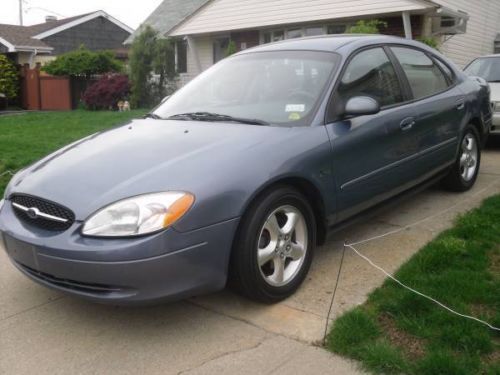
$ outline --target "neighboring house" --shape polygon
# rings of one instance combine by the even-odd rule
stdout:
[[[0,24],[0,53],[6,54],[18,64],[30,64],[30,66],[50,60],[63,53],[77,49],[82,45],[93,51],[108,50],[115,51],[118,58],[125,58],[127,52],[122,43],[130,36],[134,30],[103,11],[94,12],[64,19],[58,20],[51,16],[47,17],[45,23],[29,26],[8,25]]]
[[[188,81],[207,68],[224,57],[229,41],[234,41],[238,50],[249,48],[257,45],[296,37],[343,33],[360,19],[378,19],[387,22],[388,27],[380,31],[386,34],[396,35],[409,38],[434,37],[441,43],[440,50],[462,67],[475,57],[493,52],[496,38],[500,31],[500,1],[482,0],[349,0],[197,0],[165,0],[143,24],[150,24],[161,32],[163,36],[177,39],[176,61],[182,84]],[[177,14],[179,7],[183,9],[182,15]],[[500,48],[500,39],[497,43]]]

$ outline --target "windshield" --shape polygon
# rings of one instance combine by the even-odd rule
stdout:
[[[478,59],[472,62],[464,71],[470,76],[478,76],[484,79],[489,82],[500,82],[500,57],[492,57],[488,58],[484,58]]]
[[[243,54],[225,59],[208,70],[189,83],[156,109],[153,114],[165,118],[189,118],[186,114],[198,114],[190,117],[195,120],[218,119],[213,116],[209,117],[205,114],[213,114],[229,116],[240,119],[250,119],[275,125],[292,126],[302,126],[309,125],[316,107],[320,100],[338,60],[338,55],[327,52],[295,51],[277,51]]]

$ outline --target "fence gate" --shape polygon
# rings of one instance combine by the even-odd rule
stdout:
[[[22,107],[29,110],[72,110],[70,79],[67,77],[57,77],[46,75],[40,72],[39,66],[31,70],[27,64],[21,69]]]
[[[40,75],[40,94],[41,110],[72,110],[70,83],[70,79],[65,77],[57,77]]]

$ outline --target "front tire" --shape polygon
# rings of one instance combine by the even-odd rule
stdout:
[[[447,177],[443,181],[446,188],[453,191],[462,192],[466,191],[472,188],[476,182],[480,167],[481,159],[481,143],[479,134],[475,126],[469,125],[465,130],[461,140],[459,153],[456,161]]]
[[[315,217],[310,205],[303,195],[294,189],[284,186],[273,190],[265,194],[254,202],[243,217],[234,245],[230,267],[230,278],[233,285],[240,293],[251,299],[267,303],[278,302],[290,296],[296,291],[307,275],[313,256],[316,239],[316,226]]]

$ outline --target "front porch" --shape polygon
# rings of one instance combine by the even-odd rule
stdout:
[[[351,18],[317,21],[261,27],[243,30],[233,30],[187,35],[179,39],[176,55],[177,62],[186,62],[178,65],[180,76],[180,86],[184,85],[197,75],[228,55],[230,42],[237,52],[259,45],[289,39],[302,37],[344,33],[361,19],[367,19],[366,17],[351,17]],[[465,26],[468,18],[466,14],[462,14],[440,8],[438,12],[434,7],[432,11],[426,10],[407,11],[369,16],[368,19],[377,19],[385,23],[380,29],[381,34],[391,35],[413,39],[428,38],[439,35],[439,31],[442,26],[443,20],[447,21],[446,27],[457,25]]]

